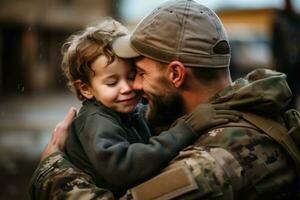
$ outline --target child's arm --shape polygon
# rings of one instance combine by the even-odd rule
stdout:
[[[197,139],[199,135],[195,133],[202,129],[209,128],[213,125],[228,122],[228,119],[215,122],[221,118],[216,118],[216,115],[224,115],[224,113],[215,112],[215,107],[211,107],[197,108],[197,111],[187,117],[187,120],[178,120],[176,124],[168,130],[161,133],[157,136],[151,137],[147,144],[139,143],[130,144],[125,137],[126,133],[122,127],[111,119],[99,115],[95,115],[89,118],[86,123],[82,132],[89,132],[90,137],[84,137],[80,138],[87,154],[98,175],[104,179],[108,183],[117,188],[128,188],[144,181],[157,173],[167,165],[169,161],[173,159],[182,149],[189,145]],[[195,122],[195,119],[204,114],[206,114],[205,119],[203,123],[189,124],[191,122]],[[97,123],[97,127],[90,128],[91,126],[95,126]],[[211,114],[207,115],[207,111]]]
[[[183,120],[174,127],[167,131],[161,133],[159,136],[151,137],[148,143],[149,144],[137,143],[130,144],[127,139],[125,130],[116,122],[111,119],[98,115],[94,115],[88,119],[84,127],[80,132],[85,133],[79,138],[86,153],[98,176],[103,178],[108,183],[117,189],[121,189],[128,188],[143,181],[159,172],[163,168],[167,165],[168,162],[177,155],[179,151],[193,142],[198,136]]]

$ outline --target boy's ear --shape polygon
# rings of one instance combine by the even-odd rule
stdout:
[[[176,88],[179,88],[183,83],[185,78],[186,70],[183,64],[179,61],[172,61],[172,62],[168,64],[167,69],[168,67],[168,76],[170,80]]]
[[[88,84],[84,83],[80,80],[76,80],[75,83],[76,88],[78,88],[82,96],[83,96],[87,99],[92,99],[94,96],[91,88]]]

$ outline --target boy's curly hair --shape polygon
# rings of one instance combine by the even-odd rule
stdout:
[[[63,43],[62,50],[63,58],[61,67],[68,80],[68,85],[71,90],[75,91],[77,96],[79,100],[85,100],[85,98],[80,92],[79,88],[76,87],[76,81],[80,79],[83,83],[90,84],[90,77],[94,72],[91,68],[92,63],[100,56],[103,55],[107,57],[108,61],[108,65],[115,60],[116,56],[112,49],[111,44],[114,39],[120,36],[128,34],[128,29],[113,19],[109,18],[105,18],[103,21],[93,26],[89,26],[83,30],[70,36],[64,44]]]

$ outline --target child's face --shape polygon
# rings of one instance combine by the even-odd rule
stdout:
[[[133,66],[126,60],[117,58],[113,63],[107,65],[107,57],[103,56],[98,57],[91,66],[95,73],[91,78],[91,84],[92,85],[88,86],[91,93],[95,98],[107,107],[118,112],[123,113],[129,113],[133,111],[136,105],[140,99],[140,95],[133,90],[132,86],[135,76],[135,70]]]

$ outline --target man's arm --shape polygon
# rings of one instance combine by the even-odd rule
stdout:
[[[166,197],[179,200],[188,199],[208,200],[209,199],[276,199],[279,197],[283,199],[296,199],[297,189],[297,176],[295,168],[287,154],[278,143],[264,134],[261,130],[257,129],[245,121],[225,127],[220,127],[203,134],[194,144],[185,149],[174,159],[170,163],[162,172],[153,178],[131,189],[127,194],[128,199],[154,199]]]
[[[46,147],[42,153],[41,157],[41,161],[45,159],[52,154],[59,151],[63,152],[64,150],[65,141],[67,137],[68,133],[68,129],[72,121],[75,117],[77,113],[76,110],[76,108],[72,107],[71,107],[65,118],[60,122],[57,124],[53,132],[51,139],[48,143]]]
[[[42,154],[40,163],[34,173],[30,185],[30,193],[31,199],[36,199],[40,200],[49,199],[87,199],[85,200],[94,199],[113,200],[114,198],[110,191],[96,187],[91,177],[77,169],[73,164],[69,162],[65,155],[61,152],[64,150],[64,143],[68,133],[67,129],[76,115],[76,110],[72,107],[64,120],[57,125],[52,135],[52,137]]]

